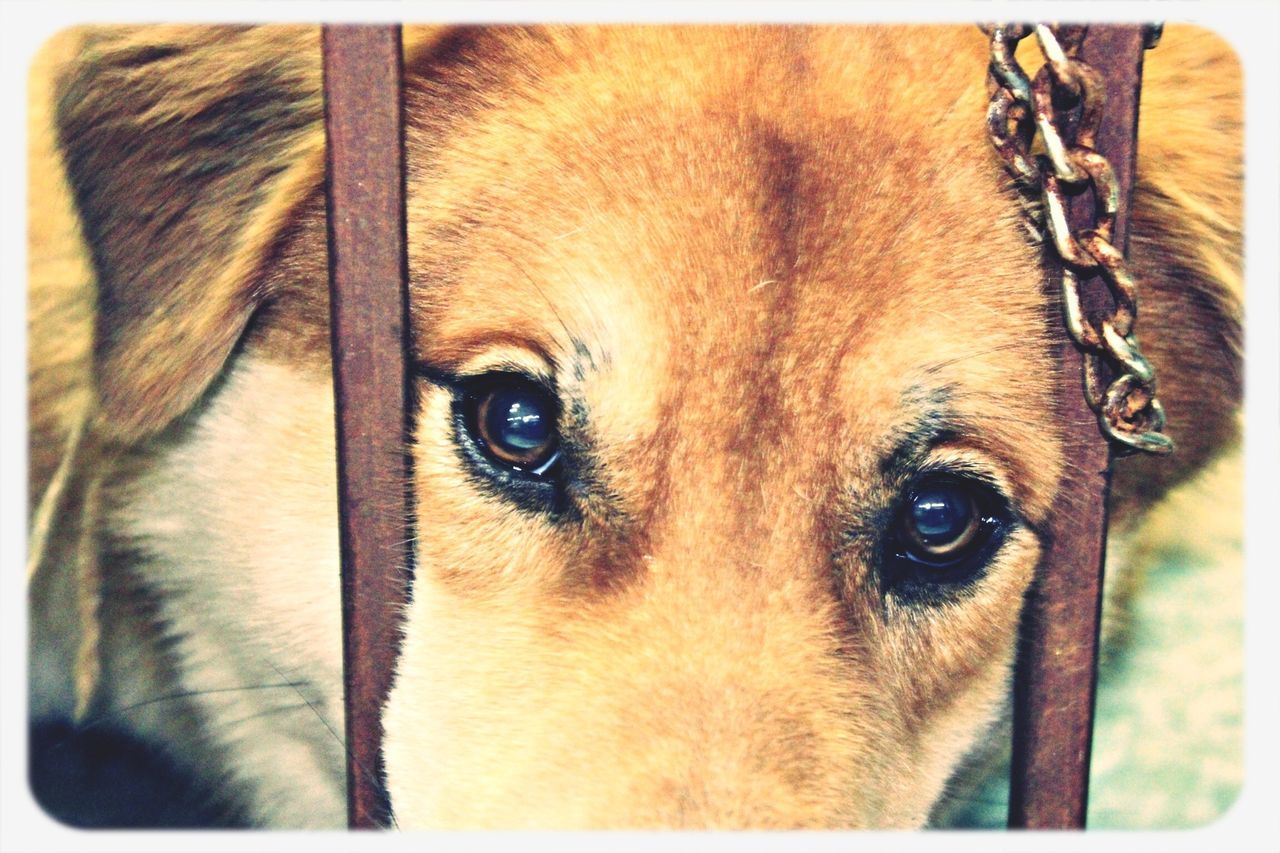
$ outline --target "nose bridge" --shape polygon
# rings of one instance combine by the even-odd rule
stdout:
[[[689,402],[668,423],[675,435],[663,464],[664,489],[650,516],[646,537],[645,606],[674,615],[672,636],[684,636],[683,649],[705,649],[709,660],[722,648],[725,661],[745,653],[759,658],[780,634],[770,628],[803,626],[820,634],[830,629],[832,586],[826,582],[830,561],[822,552],[820,501],[814,472],[782,435],[770,410],[781,405],[774,383],[727,376],[700,395],[732,399],[732,404],[704,406]],[[823,644],[809,646],[815,654]]]
[[[637,822],[671,826],[800,826],[858,822],[849,810],[859,787],[869,724],[856,722],[853,712],[871,705],[873,694],[842,650],[844,622],[831,579],[830,547],[824,529],[825,469],[792,433],[798,418],[784,418],[786,384],[764,358],[707,370],[676,387],[665,420],[664,455],[655,471],[660,486],[648,520],[643,581],[627,604],[629,629],[615,635],[628,659],[626,732],[645,732],[646,766],[631,778],[641,780],[634,796]]]
[[[826,418],[815,404],[805,378],[825,369],[824,351],[810,347],[790,333],[785,318],[795,307],[788,287],[780,280],[762,291],[768,298],[753,296],[750,305],[718,315],[673,358],[676,368],[664,393],[656,455],[650,458],[653,502],[643,514],[654,523],[648,532],[687,564],[700,553],[719,565],[747,567],[816,557],[805,546],[815,541],[811,533],[822,524],[822,510],[830,485],[823,458],[813,444],[826,438]]]
[[[663,667],[658,679],[694,685],[683,694],[700,697],[708,719],[714,720],[718,703],[754,704],[761,714],[781,713],[788,700],[802,695],[801,683],[814,686],[814,697],[830,684],[828,676],[841,667],[836,651],[845,627],[831,578],[830,558],[820,532],[820,515],[801,467],[794,464],[789,472],[770,474],[769,466],[732,455],[714,460],[672,488],[666,507],[651,530],[640,613],[645,623],[664,625],[660,633],[670,645],[666,658],[679,664]]]
[[[629,737],[644,732],[645,768],[631,775],[637,820],[641,824],[700,827],[729,826],[788,827],[857,821],[846,812],[859,785],[869,727],[857,721],[857,709],[869,707],[870,694],[855,667],[839,653],[838,616],[830,594],[797,567],[789,578],[752,564],[746,547],[693,549],[681,539],[680,546],[654,555],[646,591],[630,625],[646,637],[628,639],[627,715],[623,725]]]
[[[679,568],[682,576],[709,575],[720,581],[737,574],[755,584],[772,574],[779,580],[822,573],[828,560],[824,555],[823,483],[785,442],[763,434],[751,439],[721,436],[720,444],[733,446],[724,452],[710,451],[704,443],[701,452],[672,452],[667,464],[666,488],[647,528],[651,559]]]

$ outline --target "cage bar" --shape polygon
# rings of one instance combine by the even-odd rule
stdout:
[[[1081,354],[1070,341],[1062,323],[1058,323],[1061,366],[1057,391],[1058,410],[1064,429],[1068,474],[1052,511],[1052,534],[1024,611],[1014,693],[1014,723],[1008,824],[1013,829],[1083,829],[1086,819],[1106,533],[1111,450],[1085,400],[1081,382]],[[1080,49],[1080,58],[1098,70],[1106,83],[1106,102],[1096,147],[1112,163],[1120,189],[1121,201],[1114,228],[1114,244],[1125,252],[1136,149],[1138,106],[1145,28],[1138,25],[1090,26]],[[1073,231],[1093,223],[1093,198],[1084,192],[1069,201],[1068,218]],[[1080,280],[1087,310],[1108,304],[1106,285],[1096,277]],[[1050,263],[1050,282],[1060,277]]]
[[[380,715],[387,696],[399,641],[398,620],[407,585],[411,515],[408,504],[406,357],[407,314],[402,107],[402,62],[400,26],[324,26],[322,36],[325,107],[329,263],[342,577],[343,650],[349,827],[358,828],[384,827],[391,817],[382,777]]]

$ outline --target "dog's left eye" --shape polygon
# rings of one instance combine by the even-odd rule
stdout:
[[[553,466],[558,456],[558,402],[542,386],[523,377],[510,374],[489,375],[468,391],[466,402],[466,427],[472,438],[490,460],[512,470],[539,476],[546,474]]]
[[[946,474],[928,474],[911,484],[897,513],[886,555],[892,582],[911,586],[961,584],[976,577],[996,551],[1010,523],[1010,512],[1006,501],[990,486],[978,480]]]
[[[981,520],[973,487],[942,480],[925,482],[913,490],[902,518],[904,542],[911,553],[923,562],[947,562],[964,553],[979,535]]]

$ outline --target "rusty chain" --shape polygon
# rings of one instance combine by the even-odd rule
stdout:
[[[1093,148],[1106,99],[1103,82],[1095,70],[1076,57],[1087,28],[1079,25],[1000,24],[982,27],[990,38],[990,76],[994,86],[987,115],[988,132],[1018,187],[1034,223],[1045,231],[1062,262],[1061,288],[1066,325],[1073,340],[1083,351],[1084,396],[1106,436],[1124,447],[1163,455],[1173,450],[1173,441],[1161,432],[1165,424],[1164,410],[1156,397],[1156,377],[1148,360],[1142,355],[1134,331],[1137,315],[1137,286],[1126,265],[1122,251],[1110,241],[1119,203],[1119,188],[1110,162]],[[1105,280],[1115,303],[1108,316],[1086,316],[1081,294],[1081,277],[1097,273]],[[1093,227],[1072,231],[1067,221],[1066,196],[1092,189],[1095,215]],[[1045,62],[1032,79],[1014,57],[1018,43],[1034,33]],[[1154,28],[1147,47],[1160,37]],[[1040,147],[1032,151],[1038,134]]]

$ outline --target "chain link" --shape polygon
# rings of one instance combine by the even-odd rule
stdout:
[[[1093,148],[1105,105],[1105,87],[1097,71],[1076,57],[1087,30],[1086,26],[1001,24],[982,28],[990,38],[990,77],[994,85],[987,116],[989,135],[1023,197],[1025,206],[1034,223],[1046,234],[1062,261],[1061,289],[1067,330],[1083,352],[1083,383],[1087,403],[1098,416],[1102,432],[1123,447],[1165,455],[1173,449],[1173,441],[1162,433],[1166,416],[1156,396],[1156,378],[1150,363],[1144,358],[1134,334],[1137,312],[1137,288],[1120,250],[1111,242],[1120,200],[1119,186],[1109,161]],[[1081,297],[1081,276],[1100,275],[1113,295],[1114,305],[1107,316],[1087,316]],[[1094,225],[1073,231],[1068,224],[1066,197],[1091,188],[1094,200]],[[1019,42],[1034,34],[1045,62],[1032,79],[1014,57]],[[1078,113],[1073,126],[1064,119],[1068,111]],[[1040,147],[1032,151],[1038,134]]]

